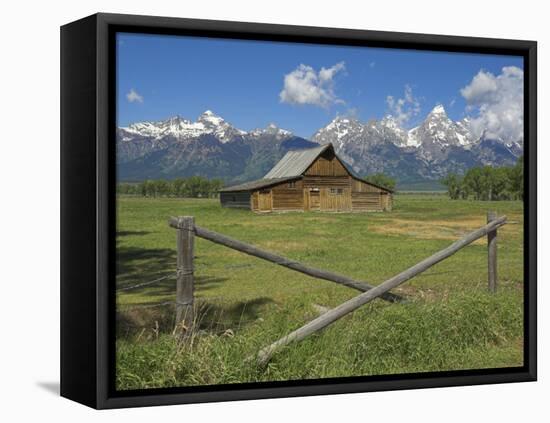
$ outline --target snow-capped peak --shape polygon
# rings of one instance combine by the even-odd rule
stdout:
[[[237,136],[246,134],[246,132],[235,128],[223,119],[210,110],[206,110],[199,117],[196,122],[185,119],[178,115],[173,116],[165,120],[154,122],[142,122],[134,123],[126,127],[122,127],[122,140],[129,140],[135,136],[159,139],[170,136],[179,140],[184,140],[200,136],[206,134],[213,134],[223,143],[230,141]]]
[[[371,145],[383,144],[389,142],[399,147],[420,149],[427,152],[426,157],[433,157],[433,151],[447,148],[453,146],[458,146],[469,149],[475,142],[467,120],[456,122],[452,121],[447,115],[443,105],[437,104],[426,117],[424,121],[414,128],[407,130],[401,125],[400,120],[390,114],[377,121],[373,120],[363,123],[355,119],[350,119],[343,117],[337,117],[313,136],[313,140],[322,144],[332,142],[337,149],[341,151],[354,148],[361,150]]]
[[[323,129],[328,130],[336,129],[337,130],[347,130],[347,129],[361,124],[355,118],[351,118],[344,116],[337,116]]]
[[[275,124],[274,123],[270,123],[266,128],[266,131],[273,133],[276,133],[284,135],[290,135],[291,133],[290,131],[280,128]]]
[[[437,156],[444,149],[452,147],[462,147],[468,149],[474,142],[474,138],[470,130],[469,123],[466,121],[453,122],[447,115],[443,106],[439,103],[428,115],[422,124],[409,132],[409,144],[415,144],[422,146],[425,156],[430,159]]]
[[[361,138],[361,135],[365,128],[357,119],[344,116],[336,116],[331,122],[324,127],[320,129],[314,134],[312,139],[317,142],[323,144],[330,142],[338,149],[342,149],[345,144],[351,141]]]
[[[389,114],[385,116],[384,117],[380,123],[384,126],[388,128],[394,129],[399,128],[399,125],[397,121],[394,117],[393,115]]]
[[[198,122],[202,122],[208,125],[219,126],[226,122],[223,118],[217,115],[213,112],[211,110],[207,110],[201,114],[198,119]]]
[[[203,124],[206,129],[206,133],[210,133],[215,135],[223,144],[230,141],[236,136],[243,135],[247,132],[235,128],[221,117],[217,115],[211,110],[207,110],[201,114],[196,122]]]
[[[292,135],[292,132],[284,129],[279,128],[275,123],[269,123],[264,129],[259,128],[252,130],[249,134],[256,137],[259,137],[266,134],[273,136],[279,139],[286,138]]]
[[[432,115],[446,115],[446,112],[444,106],[440,104],[439,104],[435,106],[430,113]]]

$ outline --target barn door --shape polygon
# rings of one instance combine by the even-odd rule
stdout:
[[[272,203],[271,190],[262,190],[259,192],[258,203],[258,207],[259,211],[271,211],[272,209]]]
[[[320,194],[319,190],[310,190],[309,193],[309,209],[312,211],[316,211],[320,210]]]

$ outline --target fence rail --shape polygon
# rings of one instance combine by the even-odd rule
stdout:
[[[322,329],[388,291],[400,285],[454,254],[466,246],[480,238],[489,234],[492,239],[496,239],[496,229],[506,223],[506,216],[499,218],[494,218],[486,225],[479,229],[468,234],[464,237],[454,243],[386,281],[372,289],[349,300],[323,314],[317,318],[265,348],[258,353],[257,360],[258,364],[265,365],[270,359],[274,352],[280,348],[293,342],[297,342]],[[489,249],[489,259],[490,263],[493,252],[492,249],[496,252],[496,246],[491,245],[490,240]]]
[[[366,292],[374,287],[363,281],[358,281],[346,276],[305,265],[299,262],[273,253],[216,232],[195,225],[192,229],[186,229],[193,232],[196,236],[241,252],[299,272],[316,278],[325,280],[340,284],[360,291]],[[382,298],[391,302],[398,302],[403,300],[403,297],[392,293],[386,293]],[[171,218],[169,224],[173,228],[179,229],[179,222],[186,217]]]
[[[256,357],[251,357],[260,365],[265,365],[277,350],[290,343],[299,341],[322,329],[374,299],[380,298],[390,302],[400,302],[404,298],[388,291],[395,288],[449,257],[481,237],[488,236],[488,287],[490,292],[497,292],[497,229],[508,222],[506,216],[498,217],[491,211],[487,215],[487,224],[456,241],[446,248],[436,253],[377,286],[373,286],[363,281],[358,281],[349,277],[309,266],[221,234],[195,225],[193,216],[172,217],[169,221],[169,226],[178,230],[177,239],[176,332],[180,339],[184,339],[193,331],[194,313],[193,307],[194,299],[194,237],[197,236],[210,241],[316,278],[331,281],[361,291],[361,294],[328,311],[305,325],[261,350]]]

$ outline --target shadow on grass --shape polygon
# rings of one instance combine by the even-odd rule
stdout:
[[[260,297],[252,300],[226,304],[219,302],[214,303],[206,300],[197,300],[195,304],[196,321],[195,325],[198,330],[209,332],[213,334],[218,334],[230,329],[234,332],[242,329],[252,324],[260,318],[263,307],[273,302],[272,298]],[[116,320],[117,338],[122,338],[138,340],[150,340],[164,333],[171,333],[175,323],[175,305],[171,303],[153,307],[142,308],[138,306],[118,311]]]
[[[157,283],[137,287],[122,293],[132,295],[132,304],[119,304],[117,312],[117,337],[138,337],[142,339],[149,339],[163,333],[172,332],[175,321],[175,307],[176,281],[175,277],[170,277]],[[195,294],[196,324],[198,329],[215,333],[229,329],[234,331],[252,323],[259,318],[261,308],[274,300],[266,297],[260,297],[253,300],[225,303],[223,297],[214,299],[201,298],[201,293],[218,287],[228,279],[227,277],[208,275],[195,275]],[[124,288],[153,281],[161,277],[173,275],[176,270],[176,251],[168,248],[145,248],[118,245],[116,257],[117,288]],[[148,232],[130,231],[118,232],[119,237],[144,235]]]
[[[117,288],[123,288],[149,282],[167,276],[175,274],[177,265],[176,251],[168,248],[144,248],[131,246],[117,246],[116,255],[116,272]],[[148,285],[128,291],[132,293],[143,294],[150,292],[156,296],[170,294],[175,290],[175,278],[169,278],[157,284]],[[205,275],[195,275],[196,288],[199,292],[217,287],[217,286],[228,278]],[[125,231],[123,236],[139,234],[147,234],[147,232],[137,232]]]
[[[152,232],[146,231],[117,231],[116,234],[117,237],[132,236],[141,236],[150,234]]]
[[[176,251],[169,249],[150,249],[135,247],[122,247],[118,246],[116,253],[116,263],[117,287],[122,287],[150,281],[170,274],[176,272]]]

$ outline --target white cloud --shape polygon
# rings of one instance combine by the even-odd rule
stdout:
[[[345,62],[340,62],[329,68],[322,68],[318,73],[310,66],[301,64],[293,71],[284,76],[284,85],[283,90],[279,94],[281,102],[292,104],[308,104],[326,108],[333,104],[341,104],[345,103],[334,94],[334,77],[340,72],[345,71]]]
[[[134,102],[143,103],[144,99],[139,93],[132,88],[126,95],[128,102],[132,103]]]
[[[389,95],[386,98],[386,103],[390,112],[400,125],[404,125],[408,123],[410,119],[416,116],[420,113],[420,102],[414,95],[410,85],[405,85],[404,94],[402,98],[395,99],[393,96]]]
[[[523,70],[515,66],[503,67],[499,76],[481,69],[468,85],[460,90],[467,103],[467,112],[474,114],[470,119],[472,130],[476,136],[481,136],[485,131],[485,136],[491,138],[497,138],[509,143],[523,140],[523,97],[524,81]]]

